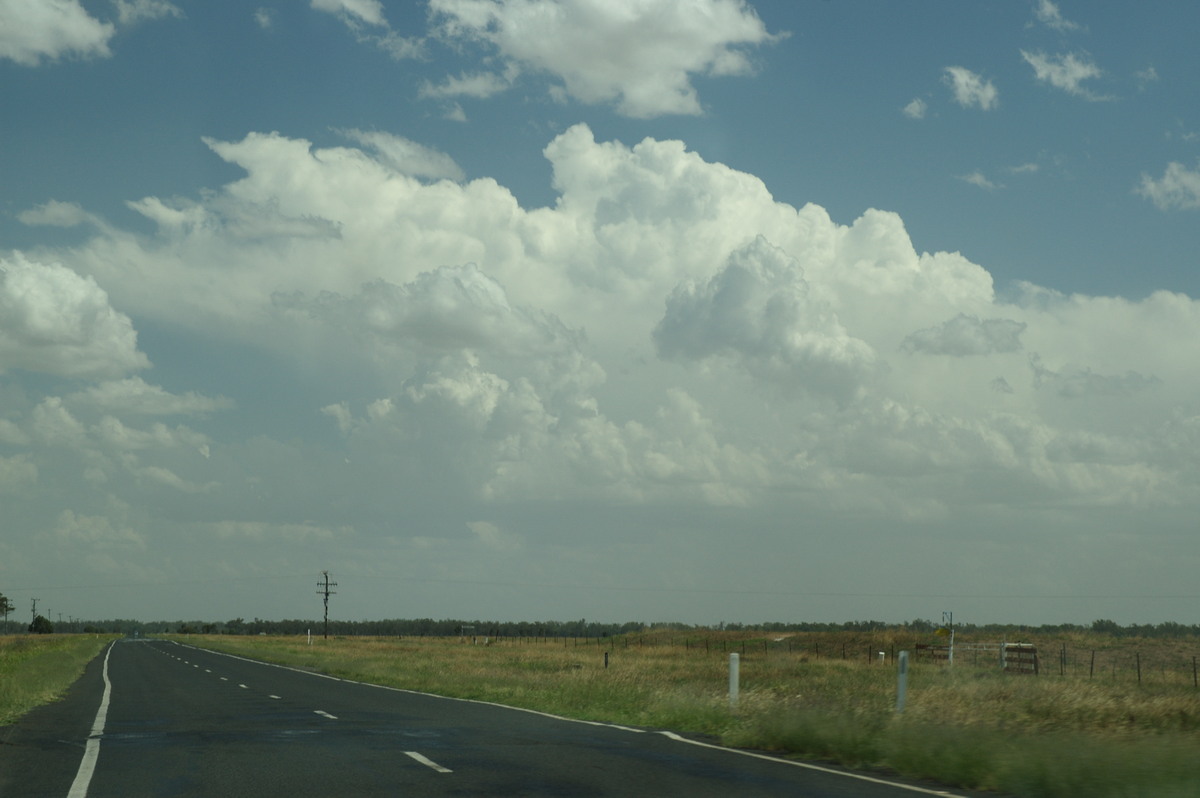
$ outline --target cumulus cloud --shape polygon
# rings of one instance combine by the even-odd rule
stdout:
[[[135,205],[159,224],[148,236],[97,226],[87,243],[58,253],[74,270],[68,274],[155,325],[233,340],[320,374],[339,373],[319,402],[331,431],[340,432],[345,449],[329,456],[355,478],[314,465],[312,477],[383,496],[397,484],[419,485],[420,501],[516,502],[525,498],[633,503],[688,502],[750,506],[767,495],[857,507],[865,494],[881,516],[934,517],[969,495],[1017,507],[1025,499],[1109,502],[1138,468],[1152,474],[1135,500],[1167,500],[1184,492],[1160,443],[1133,464],[1097,457],[1076,431],[1113,441],[1111,453],[1146,436],[1137,419],[1166,418],[1200,392],[1200,306],[1185,296],[1160,293],[1136,302],[1058,294],[1028,285],[999,300],[986,270],[957,253],[917,252],[898,214],[868,209],[850,225],[836,223],[823,208],[778,203],[760,179],[702,158],[677,141],[599,142],[584,125],[557,135],[545,148],[558,198],[546,207],[526,209],[495,180],[422,180],[394,163],[410,156],[425,169],[438,158],[420,149],[387,154],[388,139],[362,136],[358,147],[320,147],[278,134],[251,134],[236,142],[209,141],[213,154],[244,169],[242,177],[193,198],[144,198]],[[203,434],[155,423],[171,413],[220,422],[221,399],[159,388],[122,373],[94,376],[107,381],[0,419],[4,440],[57,441],[95,451],[94,478],[218,495],[203,464],[230,459]],[[289,450],[279,463],[305,460]]]
[[[492,0],[433,0],[430,6],[444,38],[453,41],[473,41],[492,46],[506,62],[548,74],[562,81],[557,91],[587,104],[614,103],[621,114],[642,118],[668,114],[699,114],[702,107],[691,80],[694,75],[727,76],[750,74],[754,70],[747,48],[773,42],[779,36],[770,34],[752,9],[740,0],[702,0],[695,2],[648,3],[643,0],[568,0],[561,2],[539,0],[499,3]]]
[[[92,278],[82,276],[56,263],[46,264],[28,260],[23,254],[16,253],[7,258],[0,258],[0,372],[17,369],[71,377],[113,377],[147,367],[150,362],[137,348],[137,337],[130,319],[112,308],[107,295]]]
[[[951,87],[956,102],[964,108],[977,107],[982,110],[989,110],[997,106],[998,100],[998,92],[991,80],[986,80],[981,76],[961,66],[952,66],[944,68],[943,81]]]
[[[1036,79],[1074,95],[1093,101],[1111,99],[1097,94],[1081,84],[1085,81],[1100,77],[1103,73],[1089,57],[1083,54],[1070,53],[1054,55],[1047,55],[1041,52],[1033,52],[1021,50],[1022,58],[1034,69]]]
[[[0,0],[0,58],[7,58],[25,66],[37,66],[45,60],[53,61],[65,56],[92,57],[106,57],[110,55],[108,43],[115,31],[114,25],[92,18],[77,0]]]
[[[868,344],[848,334],[829,305],[812,296],[799,263],[762,239],[733,254],[723,269],[704,285],[686,284],[677,288],[667,300],[666,313],[654,331],[654,339],[662,357],[700,359],[721,355],[733,355],[751,372],[807,389],[818,394],[832,394],[844,402],[854,396],[875,365],[876,354]]]
[[[1143,173],[1140,183],[1135,190],[1137,194],[1151,201],[1161,210],[1171,210],[1200,208],[1200,169],[1190,169],[1179,162],[1170,162],[1161,177],[1157,179]]]
[[[960,314],[940,325],[916,331],[905,338],[900,349],[913,352],[961,357],[966,356],[978,356],[1001,352],[1014,352],[1022,349],[1019,338],[1027,325],[1013,320],[997,318],[981,320],[977,317],[965,314]]]

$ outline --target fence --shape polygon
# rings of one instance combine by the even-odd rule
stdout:
[[[1060,676],[1151,685],[1185,685],[1200,689],[1200,658],[1194,653],[1198,644],[1192,639],[1163,641],[1140,639],[1127,641],[1095,641],[1101,644],[1094,647],[1087,641],[1070,649],[1066,643],[990,643],[956,642],[953,657],[956,665],[1003,668],[1004,672]],[[673,648],[694,655],[739,653],[743,658],[758,656],[854,660],[870,662],[895,662],[899,649],[910,650],[913,662],[946,663],[950,657],[948,644],[926,644],[892,636],[863,634],[844,637],[835,633],[790,633],[747,636],[743,633],[717,632],[701,634],[678,631],[649,631],[597,637],[538,635],[472,637],[467,639],[497,645],[553,645],[571,647],[589,646],[608,650]]]

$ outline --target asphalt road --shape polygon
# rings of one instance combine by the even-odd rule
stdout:
[[[484,703],[456,700],[338,680],[162,641],[120,641],[97,657],[63,700],[35,711],[13,726],[0,729],[0,796],[74,798],[161,796],[328,798],[346,796],[633,796],[853,798],[913,798],[920,795],[952,795],[934,788],[897,784],[691,742],[666,733],[574,721]]]

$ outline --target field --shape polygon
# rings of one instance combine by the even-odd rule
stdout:
[[[913,649],[917,640],[901,633],[800,633],[771,635],[691,631],[592,639],[540,638],[344,638],[189,636],[185,642],[353,679],[450,696],[498,702],[571,717],[672,730],[719,740],[724,744],[934,779],[947,784],[1023,796],[1156,797],[1200,796],[1200,693],[1194,668],[1198,642],[1130,640],[1087,634],[1032,641],[1042,652],[1038,676],[1003,673],[992,655],[971,649],[972,640],[957,640],[955,665],[926,659],[910,662],[906,707],[897,715],[895,652]],[[729,706],[729,653],[740,656],[741,686],[737,708]]]
[[[78,679],[87,663],[97,655],[114,636],[80,635],[21,635],[17,636],[0,636],[0,726],[11,723],[31,709],[56,699]]]

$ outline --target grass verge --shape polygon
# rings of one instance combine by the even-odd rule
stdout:
[[[85,667],[113,637],[88,635],[50,635],[46,636],[0,636],[0,726],[11,724],[33,708],[56,700],[81,676]]]

